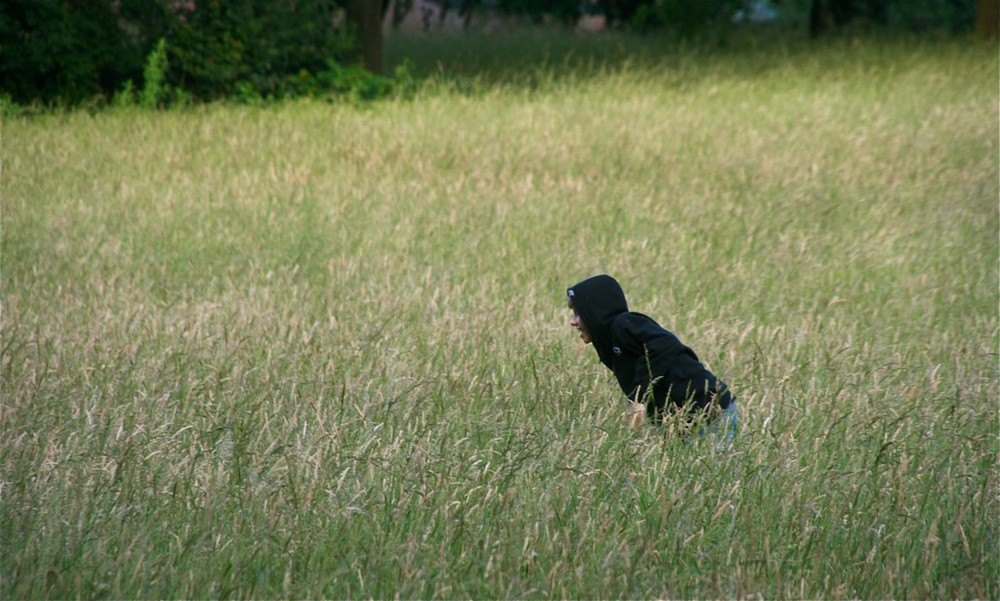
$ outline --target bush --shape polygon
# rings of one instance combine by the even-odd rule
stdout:
[[[166,99],[167,87],[164,80],[168,67],[165,40],[161,39],[149,57],[144,71],[143,86],[140,98],[140,104],[145,108],[158,108]]]
[[[328,61],[344,62],[352,42],[334,22],[340,4],[335,0],[319,0],[311,2],[273,2],[269,0],[135,0],[115,3],[105,0],[5,0],[0,5],[0,90],[14,104],[38,102],[76,105],[95,96],[119,105],[137,102],[145,106],[162,106],[171,95],[213,100],[250,92],[263,98],[294,95],[303,73],[312,78],[328,69]],[[141,81],[145,82],[136,99],[131,82]]]
[[[294,94],[300,74],[314,75],[325,69],[329,60],[342,62],[352,44],[343,31],[334,27],[334,18],[339,5],[331,0],[312,2],[273,2],[262,0],[208,0],[198,4],[195,10],[183,10],[168,41],[173,69],[171,73],[172,82],[202,99],[213,99],[230,96],[238,92],[243,98],[251,91],[263,97],[281,97]]]
[[[129,79],[139,74],[145,52],[121,31],[111,2],[99,1],[74,2],[55,0],[4,0],[0,5],[0,88],[15,102],[24,104],[39,101],[46,103],[63,102],[74,104],[119,88]]]
[[[170,74],[173,83],[185,89],[201,100],[219,99],[235,92],[237,85],[248,75],[249,69],[244,57],[246,40],[259,33],[249,0],[234,0],[224,3],[219,0],[208,0],[199,3],[196,10],[180,13],[172,31],[168,34],[170,62],[175,68]]]
[[[967,32],[972,30],[975,20],[977,5],[977,0],[925,0],[921,2],[912,2],[901,0],[890,1],[887,12],[890,24],[896,28],[908,31],[918,31],[939,30],[955,33]]]
[[[664,29],[682,38],[694,38],[717,32],[729,26],[736,11],[742,4],[737,0],[701,0],[694,2],[683,0],[664,0],[655,3],[645,4],[639,7],[632,22],[639,30]]]

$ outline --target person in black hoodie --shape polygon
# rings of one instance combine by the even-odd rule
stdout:
[[[569,324],[579,331],[583,343],[592,343],[601,362],[613,372],[621,388],[630,401],[630,422],[635,425],[635,417],[643,415],[655,424],[660,424],[665,414],[680,413],[689,419],[702,416],[710,421],[706,428],[731,441],[736,428],[737,410],[735,398],[726,384],[703,365],[693,350],[686,346],[672,333],[644,314],[630,311],[623,291],[619,283],[609,275],[598,275],[579,282],[567,289],[569,307],[574,313]]]

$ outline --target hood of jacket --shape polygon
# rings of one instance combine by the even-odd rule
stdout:
[[[606,366],[611,367],[613,360],[612,322],[620,315],[629,311],[625,295],[619,283],[610,275],[598,275],[582,281],[568,288],[567,292],[569,303],[583,322],[591,336],[592,343],[601,360]]]

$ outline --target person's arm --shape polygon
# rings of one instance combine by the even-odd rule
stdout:
[[[613,340],[627,353],[637,358],[635,367],[637,371],[632,390],[628,395],[631,410],[626,413],[630,426],[633,420],[641,424],[644,418],[653,416],[657,409],[662,409],[664,401],[663,395],[665,385],[658,385],[659,381],[666,376],[675,360],[681,354],[686,353],[695,356],[674,334],[665,329],[649,317],[641,314],[633,313],[622,316],[613,323]],[[657,392],[650,394],[647,388],[651,386],[657,387]],[[633,403],[641,407],[641,412],[634,413]]]

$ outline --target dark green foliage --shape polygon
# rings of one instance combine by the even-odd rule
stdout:
[[[274,2],[263,0],[208,0],[198,4],[197,10],[181,9],[174,27],[167,40],[172,68],[171,75],[173,82],[200,99],[214,99],[228,96],[237,91],[271,97],[294,96],[302,79],[309,79],[327,68],[328,61],[343,61],[352,43],[343,31],[333,26],[338,3],[329,0],[318,2]]]
[[[2,92],[18,103],[27,103],[39,100],[76,103],[119,87],[128,79],[136,77],[141,71],[145,51],[122,32],[111,3],[104,0],[86,0],[74,2],[55,0],[4,0],[0,5],[0,84]]]
[[[347,93],[357,98],[381,97],[389,88],[389,80],[365,75],[351,66],[355,41],[339,20],[345,0],[0,0],[0,96],[13,103],[78,104],[95,98],[129,100],[135,90],[148,89],[144,72],[160,39],[164,41],[168,68],[157,73],[157,104],[174,103],[181,99],[212,100],[233,97],[243,100]],[[872,28],[891,31],[941,31],[955,33],[971,31],[977,0],[786,0],[773,3],[783,22],[783,32],[808,30],[814,34]],[[604,13],[610,21],[685,39],[723,39],[734,26],[732,17],[749,0],[499,0],[495,7],[508,14],[528,15],[540,21],[547,16],[569,24],[582,13]],[[471,0],[457,5],[461,11],[484,3]]]
[[[626,23],[631,22],[634,18],[639,10],[648,5],[644,0],[600,0],[599,4],[607,17],[613,22]]]
[[[974,23],[977,0],[852,0],[787,0],[780,2],[772,0],[771,4],[782,22],[794,25],[791,29],[808,30],[812,36],[843,30],[854,30],[860,27],[905,32],[922,32],[937,30],[952,33],[970,32]],[[688,38],[721,33],[727,30],[736,11],[747,8],[750,0],[701,0],[694,2],[687,0],[601,0],[601,5],[610,18],[619,18],[640,30],[658,30]]]
[[[655,3],[648,3],[638,7],[632,23],[641,30],[664,29],[676,35],[686,38],[700,37],[708,33],[715,32],[729,24],[736,10],[740,8],[740,0],[701,0],[697,2],[690,2],[686,0],[665,0]]]
[[[808,19],[810,33],[813,37],[833,31],[862,26],[871,26],[895,30],[920,32],[932,30],[940,30],[955,33],[971,31],[974,22],[977,0],[923,0],[919,2],[908,0],[811,0]]]
[[[393,78],[372,73],[359,65],[344,65],[330,59],[325,68],[315,73],[303,70],[297,74],[284,77],[280,83],[281,97],[337,97],[361,101],[374,100],[383,97],[394,91],[405,92],[408,85],[413,85],[408,62],[396,68]],[[266,98],[248,83],[241,83],[231,98],[241,104],[258,104]]]
[[[901,0],[889,0],[886,12],[889,26],[912,31],[944,30],[953,33],[961,33],[971,31],[975,21],[977,6],[977,0],[928,0],[924,2],[912,2]]]
[[[325,69],[330,60],[342,62],[353,43],[344,30],[334,28],[333,22],[338,6],[337,2],[329,0],[278,2],[257,0],[255,10],[260,26],[266,28],[264,35],[259,35],[249,41],[247,49],[247,60],[251,73],[250,83],[260,92],[266,94],[282,94],[285,79],[305,72],[315,74]]]
[[[547,15],[562,21],[569,22],[574,20],[579,16],[581,7],[592,3],[587,0],[580,1],[576,0],[504,0],[498,4],[500,8],[504,13],[530,16],[537,20],[541,20],[543,16]]]
[[[208,0],[200,2],[196,11],[182,11],[168,37],[169,59],[175,70],[171,75],[174,82],[197,97],[203,99],[219,98],[230,94],[249,72],[249,68],[244,59],[247,41],[260,34],[252,12],[249,0]]]
[[[110,98],[126,88],[143,89],[144,68],[160,40],[164,40],[169,67],[161,84],[202,101],[223,98],[240,91],[263,97],[295,96],[303,80],[315,83],[319,74],[329,70],[328,62],[343,63],[353,42],[335,22],[339,5],[336,0],[305,1],[293,0],[207,0],[191,1],[155,0],[6,0],[0,4],[0,91],[18,104],[35,102],[76,104],[92,97]]]

